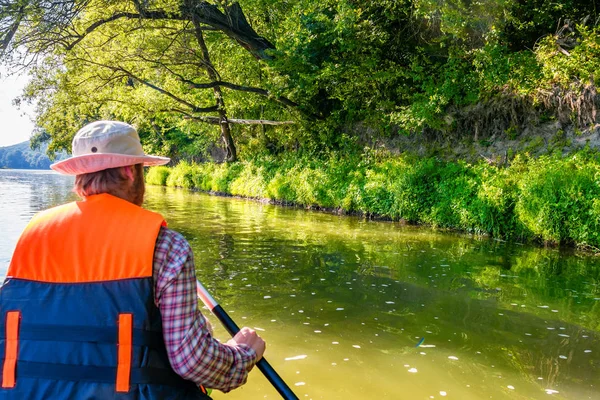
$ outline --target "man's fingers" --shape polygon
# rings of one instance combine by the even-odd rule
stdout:
[[[266,346],[266,344],[262,338],[257,334],[255,330],[247,327],[243,327],[228,343],[235,344],[244,344],[250,347],[255,351],[260,361],[264,353]]]

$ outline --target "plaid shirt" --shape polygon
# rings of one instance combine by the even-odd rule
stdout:
[[[162,317],[163,334],[169,359],[174,371],[184,378],[197,384],[227,392],[246,383],[248,371],[256,362],[256,352],[247,345],[232,346],[224,344],[213,338],[209,324],[198,308],[198,301],[196,297],[196,280],[193,254],[189,244],[181,234],[163,227],[157,238],[154,256],[153,273],[155,284],[155,303],[159,309]]]

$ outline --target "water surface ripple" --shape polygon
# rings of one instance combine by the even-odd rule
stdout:
[[[438,233],[425,229],[268,205],[239,199],[214,197],[177,189],[148,187],[146,207],[164,214],[170,227],[184,233],[194,249],[198,276],[239,324],[256,328],[268,342],[267,359],[302,399],[599,399],[600,353],[599,342],[600,258],[464,236]],[[34,212],[75,198],[68,192],[73,180],[45,172],[0,171],[0,217],[5,233],[0,241],[0,274],[4,275],[18,235]],[[214,399],[280,398],[258,371],[252,373],[246,386],[227,395],[215,393]],[[217,336],[224,340],[228,337],[211,316]]]

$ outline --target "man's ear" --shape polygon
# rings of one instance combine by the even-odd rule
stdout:
[[[131,181],[133,182],[135,179],[132,166],[124,166],[126,167],[122,167],[123,174]]]

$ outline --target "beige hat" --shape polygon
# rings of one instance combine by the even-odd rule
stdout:
[[[128,124],[116,121],[96,121],[85,126],[76,133],[72,143],[72,157],[53,164],[49,167],[62,174],[69,175],[76,175],[90,173],[112,168],[127,166],[142,163],[146,166],[164,165],[169,162],[171,158],[145,155],[136,129]]]

